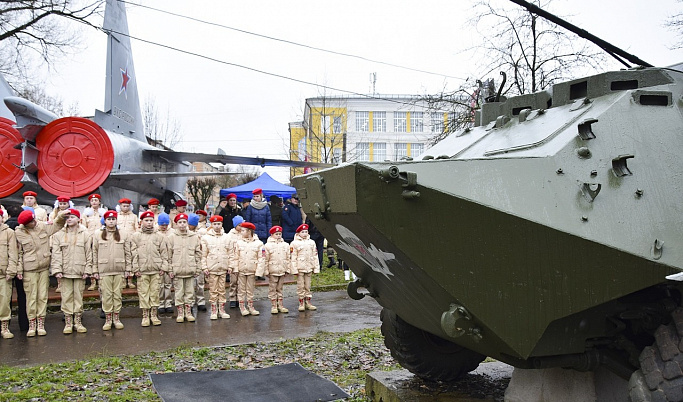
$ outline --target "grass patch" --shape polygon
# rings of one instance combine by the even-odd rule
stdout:
[[[346,333],[334,333],[320,332],[312,337],[228,347],[206,347],[196,348],[185,346],[165,351],[141,355],[101,357],[56,364],[49,364],[25,368],[0,367],[0,401],[32,400],[43,401],[161,401],[153,390],[149,374],[158,373],[211,370],[232,370],[262,368],[280,364],[297,362],[307,369],[334,382],[351,396],[350,401],[365,401],[365,373],[379,370],[394,370],[399,368],[384,345],[379,327]]]
[[[340,288],[345,288],[348,281],[344,281],[344,271],[337,268],[337,264],[329,268],[326,268],[328,261],[327,255],[323,255],[323,265],[319,274],[313,274],[311,281],[311,286],[317,288],[322,287],[327,288],[332,287],[335,285],[340,285]]]

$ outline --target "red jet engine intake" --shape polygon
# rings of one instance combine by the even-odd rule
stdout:
[[[87,195],[99,187],[108,177],[112,169],[114,161],[114,151],[110,140],[106,132],[94,122],[85,118],[73,117],[65,117],[53,121],[43,128],[36,139],[36,146],[38,150],[38,180],[41,187],[52,194],[60,194],[76,197]]]
[[[0,117],[0,198],[8,197],[20,189],[24,184],[20,182],[24,172],[19,167],[21,164],[21,150],[14,147],[24,141],[19,132],[12,126],[16,123],[6,118]]]

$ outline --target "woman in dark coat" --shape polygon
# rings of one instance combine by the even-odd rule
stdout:
[[[263,198],[263,194],[262,189],[258,188],[252,191],[253,196],[249,206],[243,214],[245,221],[253,223],[256,227],[255,233],[261,241],[265,244],[269,236],[269,231],[272,225],[271,213],[267,202]]]

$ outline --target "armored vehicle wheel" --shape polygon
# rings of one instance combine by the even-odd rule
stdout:
[[[683,401],[683,308],[679,307],[672,314],[673,321],[669,324],[660,326],[655,333],[655,343],[651,346],[645,348],[639,357],[641,368],[633,373],[629,382],[629,394],[632,402],[641,402],[660,401],[664,402]]]
[[[385,344],[399,364],[416,375],[426,380],[447,382],[456,380],[471,371],[476,369],[485,356],[460,346],[454,343],[417,328],[404,321],[391,310],[384,308],[381,313],[381,331],[385,339]]]

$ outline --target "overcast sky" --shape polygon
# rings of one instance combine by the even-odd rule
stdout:
[[[288,122],[301,121],[304,99],[336,92],[254,71],[258,70],[298,80],[363,94],[370,92],[369,73],[377,73],[376,91],[380,94],[425,94],[456,87],[467,77],[477,71],[477,56],[466,51],[480,37],[475,29],[466,25],[474,1],[432,0],[413,2],[350,0],[338,2],[268,0],[264,1],[130,0],[135,3],[258,34],[434,73],[428,74],[300,47],[130,5],[127,9],[130,35],[247,68],[241,68],[138,41],[131,40],[141,100],[152,95],[161,112],[168,110],[181,124],[184,137],[177,150],[213,153],[220,147],[229,154],[287,159]],[[664,66],[683,61],[683,52],[668,49],[677,40],[663,25],[667,17],[683,11],[683,3],[675,0],[602,0],[554,0],[551,11],[568,19],[574,24],[654,65]],[[81,115],[88,116],[103,108],[106,38],[102,32],[84,30],[83,51],[60,61],[46,80],[48,93],[62,97],[66,106],[77,102]],[[275,179],[288,182],[288,169],[266,168]]]

